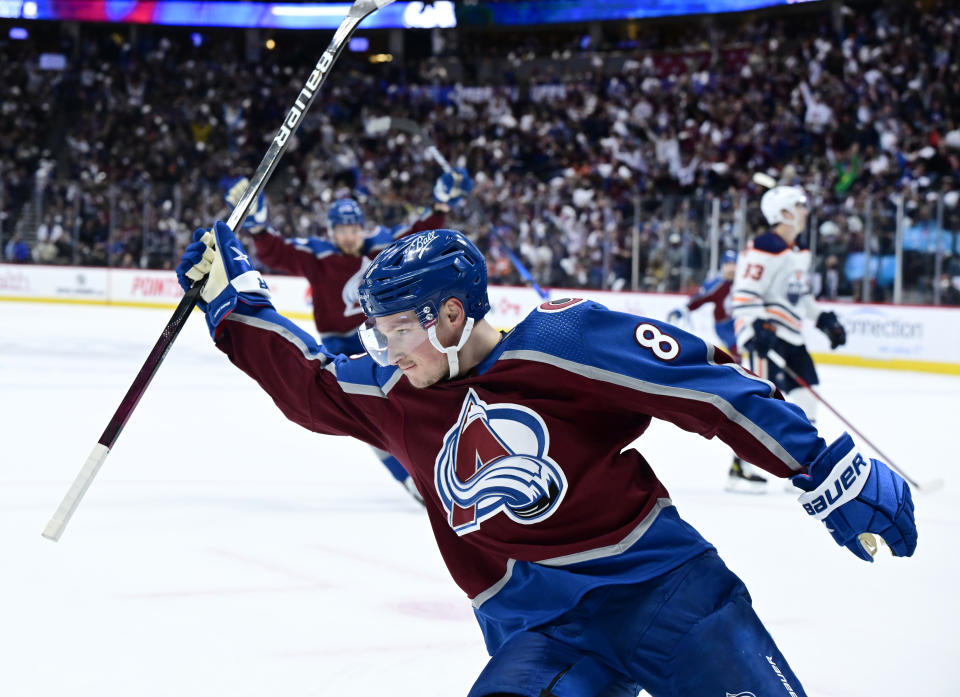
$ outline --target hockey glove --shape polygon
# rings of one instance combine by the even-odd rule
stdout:
[[[466,169],[455,167],[452,171],[443,173],[436,181],[434,188],[434,199],[439,203],[455,206],[461,201],[463,196],[469,193],[474,187],[474,183]]]
[[[761,358],[766,358],[767,354],[775,345],[777,338],[773,326],[759,318],[754,320],[753,325],[754,335],[745,343],[744,347],[747,352],[755,354]]]
[[[816,323],[816,327],[826,334],[830,341],[831,349],[835,349],[840,346],[846,343],[846,333],[844,328],[839,322],[834,312],[830,311],[826,311],[819,314]]]
[[[668,314],[666,319],[668,323],[676,325],[684,319],[686,312],[685,308],[676,308],[671,310]]]
[[[204,313],[211,335],[216,338],[217,327],[229,313],[238,308],[271,307],[269,290],[260,273],[253,268],[242,246],[225,223],[216,220],[212,231],[198,229],[193,234],[194,242],[187,246],[176,269],[177,279],[186,292],[193,282],[208,277],[197,304]]]
[[[792,476],[793,484],[806,492],[797,499],[808,514],[822,520],[837,543],[844,546],[861,559],[872,562],[873,558],[857,537],[865,532],[880,535],[896,556],[912,556],[917,546],[917,531],[914,519],[914,507],[909,486],[900,476],[879,460],[866,458],[859,452],[850,436],[845,433],[826,449],[809,468],[809,474]]]
[[[260,193],[257,198],[251,205],[247,215],[242,224],[242,229],[254,234],[264,231],[267,225],[267,205],[264,193]],[[235,208],[239,202],[249,183],[249,178],[244,177],[233,180],[227,180],[224,200],[231,208]]]

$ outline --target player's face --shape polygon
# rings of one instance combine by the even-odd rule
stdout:
[[[798,204],[794,209],[797,222],[796,225],[796,229],[801,232],[805,230],[809,213],[809,211],[806,204]]]
[[[733,280],[736,270],[736,262],[726,262],[721,265],[721,273],[722,277],[726,280]]]
[[[342,253],[351,256],[360,256],[365,238],[365,234],[362,226],[358,224],[349,224],[347,225],[337,225],[333,227],[333,239],[334,243]]]
[[[415,313],[411,311],[369,319],[360,328],[361,340],[368,353],[378,364],[397,366],[415,388],[427,387],[445,378],[449,370],[446,357],[434,348],[430,342],[427,331],[421,326]]]

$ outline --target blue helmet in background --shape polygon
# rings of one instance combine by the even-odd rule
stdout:
[[[483,255],[463,233],[453,230],[442,229],[424,231],[401,239],[384,249],[374,260],[363,275],[359,289],[359,301],[367,317],[373,318],[415,309],[421,326],[430,327],[436,322],[439,309],[447,299],[456,298],[463,304],[467,316],[475,320],[483,318],[490,308],[487,292],[487,271]]]
[[[721,257],[721,264],[726,263],[736,263],[738,256],[737,250],[726,250]]]
[[[333,203],[328,212],[328,221],[331,228],[340,225],[348,225],[357,224],[363,226],[365,221],[363,213],[358,203],[352,199],[339,199]]]

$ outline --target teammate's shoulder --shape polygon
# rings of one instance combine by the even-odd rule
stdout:
[[[338,249],[331,241],[316,237],[302,237],[292,238],[286,241],[296,248],[300,250],[312,253],[319,258],[338,253]]]
[[[383,225],[378,225],[364,242],[364,254],[374,254],[378,253],[395,241],[394,236],[394,228],[390,228]]]
[[[750,247],[750,250],[756,251],[768,254],[779,254],[783,252],[788,251],[789,247],[783,238],[771,231],[769,231],[754,238]]]

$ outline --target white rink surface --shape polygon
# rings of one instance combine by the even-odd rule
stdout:
[[[63,536],[56,545],[40,537],[41,531],[106,425],[171,313],[170,311],[0,302],[0,697],[299,697],[359,695],[431,697],[464,696],[487,658],[468,603],[447,575],[422,512],[356,441],[311,434],[285,421],[266,396],[212,347],[200,314],[191,318]],[[811,696],[960,695],[957,535],[960,531],[960,473],[955,468],[960,378],[822,365],[823,395],[918,481],[944,477],[947,486],[936,495],[915,494],[921,542],[916,557],[865,564],[837,546],[780,487],[763,497],[723,493],[728,454],[724,446],[658,423],[641,439],[641,449],[666,483],[681,513],[701,530],[752,591],[753,602]],[[821,410],[821,430],[830,439],[842,431],[838,420]]]

